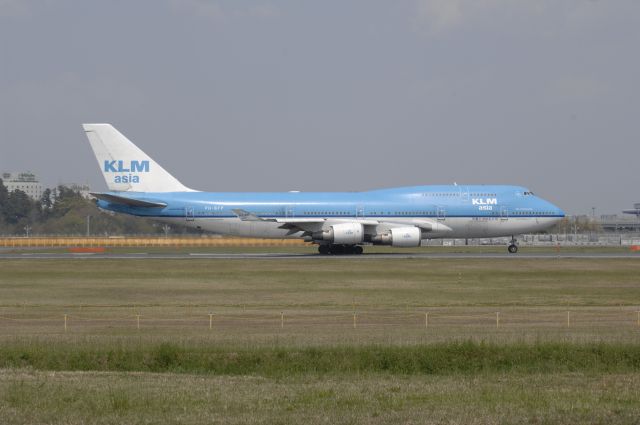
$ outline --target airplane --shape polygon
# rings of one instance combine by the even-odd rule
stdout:
[[[625,214],[627,214],[636,215],[639,219],[640,217],[640,203],[635,203],[634,205],[634,209],[623,210],[622,212]]]
[[[437,185],[402,187],[355,192],[204,192],[191,189],[181,183],[110,124],[82,124],[110,191],[92,193],[100,209],[154,219],[167,223],[184,225],[218,234],[260,238],[299,238],[318,245],[318,252],[323,255],[362,254],[365,245],[388,245],[394,247],[419,247],[423,240],[442,238],[485,238],[511,236],[507,252],[515,254],[518,250],[516,235],[545,230],[566,216],[561,209],[524,187],[504,185]]]

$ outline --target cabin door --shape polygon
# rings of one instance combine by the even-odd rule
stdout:
[[[508,207],[504,206],[503,205],[500,209],[500,216],[501,220],[508,220],[509,216],[509,211]]]
[[[294,206],[290,205],[286,205],[284,210],[285,212],[285,217],[287,218],[291,218],[295,216],[295,213]]]
[[[194,208],[192,207],[185,207],[185,215],[186,221],[194,221]]]
[[[468,201],[469,199],[469,188],[465,186],[466,187],[460,187],[460,196],[463,202],[464,201]]]

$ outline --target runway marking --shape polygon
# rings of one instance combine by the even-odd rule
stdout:
[[[284,256],[307,256],[311,255],[315,256],[318,254],[294,253],[189,253],[190,256],[223,256],[236,257],[234,256],[243,257],[249,256],[254,257],[264,257],[275,256],[279,257]]]

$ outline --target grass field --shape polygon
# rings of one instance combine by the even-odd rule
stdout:
[[[0,417],[4,423],[526,423],[636,423],[640,413],[640,325],[640,259],[398,259],[352,260],[348,258],[273,260],[99,260],[89,258],[62,260],[0,260]]]

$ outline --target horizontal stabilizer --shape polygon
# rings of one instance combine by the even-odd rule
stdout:
[[[167,203],[156,202],[126,197],[111,194],[107,193],[91,193],[91,195],[98,199],[108,202],[118,204],[135,207],[152,208],[157,208],[166,207]]]

